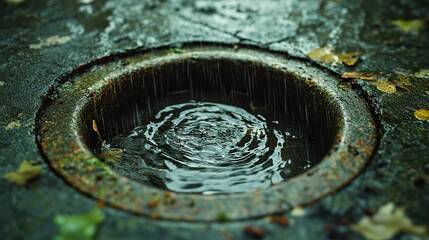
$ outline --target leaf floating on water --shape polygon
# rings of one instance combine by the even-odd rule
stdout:
[[[9,181],[17,184],[21,186],[25,186],[29,180],[30,180],[40,175],[42,171],[41,167],[39,166],[32,165],[29,161],[25,160],[20,165],[18,170],[14,172],[11,172],[4,175],[5,179]]]
[[[392,94],[396,92],[397,91],[396,86],[395,84],[387,81],[379,80],[377,81],[369,83],[377,87],[377,89],[385,93]]]
[[[418,72],[414,73],[414,76],[418,78],[422,78],[429,79],[429,69],[420,69]]]
[[[423,26],[424,27],[426,21],[424,19],[420,19],[406,20],[398,19],[400,20],[393,20],[389,22],[401,30],[402,32],[407,33],[412,32],[419,33],[419,32]]]
[[[343,63],[349,66],[353,66],[358,60],[358,59],[361,54],[360,52],[353,52],[349,53],[339,54],[333,52],[334,49],[331,47],[325,47],[321,48],[314,49],[310,52],[306,54],[310,59],[323,62],[330,63]]]
[[[391,202],[383,206],[378,210],[376,214],[370,217],[365,216],[360,220],[358,224],[352,225],[352,229],[357,232],[363,235],[366,239],[373,240],[384,240],[390,239],[400,232],[404,232],[413,234],[422,235],[426,234],[427,230],[425,226],[414,225],[410,219],[404,214],[404,209],[397,207]]]
[[[76,239],[85,240],[89,240],[94,239],[97,230],[97,226],[104,221],[104,216],[99,208],[95,208],[87,213],[75,215],[56,215],[54,219],[60,230],[60,234],[55,237],[55,240],[72,240]]]
[[[354,78],[364,80],[372,80],[376,79],[380,77],[379,75],[371,74],[362,73],[354,72],[346,72],[341,75],[342,78]]]
[[[414,116],[419,120],[424,121],[429,121],[429,109],[419,109],[414,112]]]

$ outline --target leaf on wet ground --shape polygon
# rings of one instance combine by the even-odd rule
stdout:
[[[414,85],[411,82],[409,77],[404,75],[397,75],[392,81],[396,86],[407,91],[410,91],[409,87],[411,87]]]
[[[25,186],[29,180],[35,178],[41,174],[42,170],[40,166],[36,165],[32,165],[29,161],[25,160],[20,164],[20,165],[17,171],[11,172],[4,175],[4,178],[9,181],[17,184],[21,186]]]
[[[97,229],[98,225],[104,221],[104,216],[99,208],[95,208],[87,213],[80,214],[76,215],[56,215],[54,220],[58,227],[60,233],[55,238],[55,240],[72,240],[76,239],[85,240],[89,240],[94,239]]]
[[[31,49],[40,49],[46,47],[55,45],[59,45],[64,44],[72,40],[72,37],[70,36],[62,36],[54,35],[43,40],[36,44],[30,44],[29,47]]]
[[[340,54],[332,52],[335,50],[331,47],[324,47],[320,48],[314,49],[308,53],[307,54],[307,55],[310,59],[322,62],[331,63],[343,63],[349,66],[353,66],[358,61],[359,57],[361,54],[361,52],[353,52]]]
[[[418,78],[422,78],[429,79],[429,69],[421,69],[415,73],[414,74],[415,77]]]
[[[379,81],[372,82],[369,84],[376,86],[376,88],[380,91],[384,92],[385,93],[392,94],[396,92],[397,91],[396,86],[394,83],[387,81],[381,80],[377,80]]]
[[[427,230],[425,226],[415,225],[412,222],[405,214],[404,208],[394,206],[394,203],[389,202],[378,210],[377,213],[370,217],[365,216],[360,220],[358,224],[352,225],[352,229],[357,232],[363,235],[366,239],[373,240],[379,240],[390,239],[396,235],[397,233],[404,232],[412,234],[423,235],[427,233]]]
[[[15,120],[17,121],[13,121],[8,124],[5,129],[6,130],[10,130],[21,127],[22,125],[21,121],[19,120]]]
[[[306,214],[305,209],[301,207],[296,207],[294,208],[293,208],[291,212],[291,216],[296,217],[304,217]]]
[[[426,22],[426,20],[422,19],[413,19],[409,20],[399,19],[398,20],[394,20],[390,21],[390,23],[400,29],[402,32],[407,33],[412,32],[419,33],[422,27],[423,28],[425,26]]]
[[[429,109],[419,109],[414,111],[414,115],[418,120],[425,121],[429,121]]]
[[[381,76],[374,74],[370,74],[354,72],[346,72],[341,75],[342,78],[352,78],[364,80],[373,80],[378,78]]]
[[[243,229],[244,234],[253,239],[262,239],[265,237],[266,233],[264,229],[262,227],[253,225],[249,225],[244,228]]]

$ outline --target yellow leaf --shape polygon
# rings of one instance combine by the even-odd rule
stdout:
[[[418,72],[414,73],[414,76],[418,78],[424,78],[429,79],[429,69],[420,69]]]
[[[413,86],[413,84],[411,82],[409,77],[402,75],[398,75],[392,82],[398,87],[407,91],[410,91],[409,87]]]
[[[5,130],[10,130],[21,127],[22,125],[22,124],[20,120],[16,120],[16,121],[11,122],[6,126]]]
[[[419,109],[414,112],[414,116],[419,120],[424,121],[429,121],[429,109]]]
[[[394,204],[389,202],[378,210],[376,214],[371,217],[364,216],[357,224],[352,225],[352,229],[357,232],[363,235],[366,239],[373,240],[379,240],[390,239],[400,232],[406,232],[412,234],[423,235],[427,233],[427,230],[425,226],[414,225],[410,219],[405,215],[403,208],[397,208]]]
[[[425,20],[421,19],[414,19],[412,20],[394,20],[390,21],[391,23],[392,24],[399,28],[401,31],[407,33],[412,31],[418,33],[425,24]]]
[[[346,72],[341,75],[342,78],[353,78],[365,80],[373,80],[380,77],[379,75],[369,74],[354,72]]]
[[[293,208],[291,212],[291,216],[298,217],[303,217],[307,214],[306,213],[304,208],[298,206],[298,207]]]
[[[5,179],[9,181],[17,184],[23,186],[30,180],[40,175],[40,174],[42,170],[40,166],[34,166],[31,164],[26,160],[20,164],[18,171],[12,172],[5,174]]]
[[[308,57],[313,60],[329,63],[343,63],[349,66],[353,65],[357,62],[358,58],[361,54],[360,52],[354,52],[341,54],[337,54],[332,51],[335,50],[331,47],[322,47],[324,48],[320,48],[314,49],[308,53],[307,54]]]
[[[100,141],[103,142],[103,141],[100,134],[95,120],[92,120],[92,125],[93,129],[97,134]]]
[[[369,83],[377,87],[377,89],[385,93],[392,94],[396,92],[396,85],[390,82],[386,81],[379,80],[379,81]]]

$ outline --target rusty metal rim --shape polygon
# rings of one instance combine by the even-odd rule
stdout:
[[[83,193],[121,209],[154,218],[184,221],[202,221],[235,220],[253,218],[285,211],[295,206],[307,204],[335,191],[349,182],[362,170],[374,151],[377,137],[374,122],[363,100],[350,89],[338,90],[338,80],[329,74],[317,68],[308,66],[302,61],[287,58],[282,55],[251,48],[242,48],[236,51],[229,47],[210,46],[186,47],[184,51],[173,53],[166,48],[136,54],[124,58],[129,64],[118,69],[115,61],[104,63],[75,76],[60,87],[57,98],[41,108],[37,122],[37,140],[40,150],[55,172],[71,185]],[[225,195],[205,195],[173,193],[163,190],[145,186],[117,174],[95,157],[82,140],[82,127],[79,123],[79,118],[85,106],[93,101],[91,96],[104,86],[114,81],[123,81],[129,73],[143,68],[165,64],[181,59],[189,59],[196,55],[204,57],[246,61],[274,68],[294,74],[301,81],[315,86],[333,101],[341,113],[341,119],[336,120],[340,127],[336,140],[330,151],[319,164],[305,173],[266,189],[249,193]]]

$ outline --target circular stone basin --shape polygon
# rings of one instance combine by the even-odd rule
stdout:
[[[71,185],[86,194],[116,207],[154,218],[195,221],[237,220],[262,216],[285,211],[293,207],[310,203],[342,187],[355,177],[371,157],[376,143],[376,133],[373,120],[363,100],[354,92],[328,73],[301,61],[292,59],[279,53],[272,53],[250,48],[236,49],[218,46],[190,47],[179,49],[160,49],[106,58],[83,66],[61,79],[61,85],[50,92],[37,116],[37,140],[42,153],[55,171]]]

